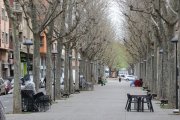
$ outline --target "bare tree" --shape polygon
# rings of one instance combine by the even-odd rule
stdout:
[[[35,83],[37,91],[39,89],[39,85],[40,77],[39,79],[40,69],[40,51],[39,53],[40,45],[40,36],[43,31],[52,23],[63,11],[58,11],[57,9],[59,5],[59,1],[55,0],[43,2],[42,0],[34,1],[31,0],[27,1],[18,0],[22,7],[25,15],[25,18],[27,22],[29,27],[33,33],[34,39],[34,44],[33,61],[33,79]],[[50,76],[48,77],[47,75],[47,81],[51,81],[51,77]],[[48,93],[51,93],[51,87],[49,88],[47,88]],[[50,83],[52,82],[46,82],[50,84],[46,86],[51,86]],[[31,26],[32,24],[32,28]],[[49,73],[51,73],[50,71]]]
[[[20,113],[22,112],[21,103],[21,95],[19,80],[21,74],[20,71],[20,47],[19,38],[19,34],[16,33],[19,33],[19,27],[18,20],[18,16],[15,16],[13,12],[12,7],[10,5],[9,0],[4,0],[5,7],[9,18],[11,23],[12,23],[12,29],[13,45],[14,66],[14,84],[13,101],[13,113]]]

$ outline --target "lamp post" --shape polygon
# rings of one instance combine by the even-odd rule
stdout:
[[[55,90],[56,92],[55,85],[55,77],[56,73],[55,75],[55,70],[56,60],[55,62],[56,55],[58,52],[54,50],[52,52],[53,58],[54,70],[53,68],[54,80],[53,85],[54,89],[53,92],[54,90],[53,94],[54,92],[53,98],[54,96],[54,102],[55,100]]]
[[[178,40],[178,36],[176,33],[175,37],[172,38],[171,42],[175,44],[175,59],[176,71],[176,75],[175,79],[176,77],[175,82],[176,96],[176,108],[175,113],[176,111],[179,112],[178,107],[178,72],[177,59],[177,46]]]
[[[152,74],[151,86],[152,85],[151,87],[153,92],[155,92],[155,87],[156,89],[155,85],[156,86],[154,79],[155,81],[154,76],[154,54],[151,54],[151,65],[152,69],[151,67],[152,72],[151,70]]]
[[[143,65],[143,62],[141,60],[140,65],[140,78],[142,78]]]
[[[146,64],[147,60],[145,59],[143,60],[144,64],[144,78],[146,81]]]
[[[81,73],[81,67],[80,66],[82,59],[79,59],[79,86],[81,86],[81,81],[80,83],[81,79],[80,81],[81,77],[80,79]]]
[[[93,82],[92,79],[93,73],[92,75],[93,71],[92,73],[93,66],[93,62],[89,63],[91,64],[91,82]]]
[[[30,66],[29,61],[30,61],[29,58],[29,50],[31,45],[33,45],[33,42],[32,41],[28,39],[29,40],[25,40],[23,44],[24,45],[26,45],[27,49],[27,73],[29,76],[29,64]]]

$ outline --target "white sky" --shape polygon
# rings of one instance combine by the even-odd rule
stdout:
[[[123,16],[121,11],[123,10],[122,6],[120,10],[120,8],[119,5],[112,0],[111,1],[109,5],[109,14],[108,19],[110,19],[113,26],[116,32],[118,39],[118,40],[122,40],[124,37],[125,35],[126,37],[125,32],[125,20]]]

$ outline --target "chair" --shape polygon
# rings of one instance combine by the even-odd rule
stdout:
[[[151,102],[152,98],[152,95],[150,94],[148,95],[147,96],[142,98],[142,111],[144,111],[144,103],[147,103],[147,106],[150,111],[150,112],[154,112],[154,110],[152,104],[152,100]]]
[[[132,96],[128,92],[127,97],[128,99],[127,100],[126,106],[125,108],[127,111],[131,111],[131,104],[134,103],[134,106],[135,106],[134,109],[137,109],[137,111],[139,111],[139,104],[138,103],[139,103],[139,99],[138,98],[132,98]],[[138,105],[136,106],[136,105]],[[137,107],[137,108],[136,108]]]
[[[163,104],[168,104],[168,100],[166,99],[161,99],[160,102],[161,102],[160,105],[163,106],[165,105]]]
[[[38,111],[44,111],[48,110],[51,104],[51,97],[49,95],[45,95],[41,92],[37,94],[33,97],[36,98],[35,101],[35,102],[38,107]]]
[[[152,98],[153,100],[156,96],[157,98],[157,94],[153,93],[152,94]]]
[[[21,98],[22,102],[22,111],[35,111],[36,109],[35,102],[33,97],[34,93],[33,90],[21,90],[21,94],[22,100]]]

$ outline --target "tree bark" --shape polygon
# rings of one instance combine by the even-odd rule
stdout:
[[[73,74],[72,61],[73,61],[72,54],[72,50],[73,49],[69,50],[69,90],[71,94],[74,93],[74,86],[73,83],[74,85],[73,76],[72,72]]]
[[[80,73],[80,68],[79,70],[80,66],[80,62],[78,62],[78,53],[77,49],[73,49],[75,50],[75,90],[79,90],[79,81],[80,75],[79,77]]]
[[[36,91],[40,90],[39,89],[40,75],[40,51],[39,53],[40,49],[40,33],[33,33],[34,39],[34,49],[32,50],[34,50],[33,54],[34,52],[33,57],[33,80],[35,84]]]
[[[9,0],[4,0],[4,2],[6,9],[7,13],[11,23],[12,23],[12,28],[13,36],[12,34],[13,40],[13,49],[14,53],[13,51],[14,61],[14,84],[13,101],[13,113],[20,113],[22,112],[21,101],[21,90],[19,82],[19,79],[21,75],[20,65],[21,67],[20,60],[20,51],[19,34],[19,28],[17,19],[16,17],[18,16],[14,16],[12,9],[10,5]]]
[[[52,96],[50,97],[53,98],[52,93],[52,77],[53,79],[52,74],[52,69],[53,71],[52,67],[52,63],[51,48],[51,39],[50,37],[49,39],[47,35],[47,47],[46,60],[46,89],[47,95],[48,95]]]
[[[65,47],[65,61],[64,74],[64,89],[65,93],[69,94],[70,93],[69,88],[69,84],[70,86],[69,81],[69,44],[66,44]]]
[[[46,68],[47,66],[46,73],[46,89],[47,95],[50,95],[52,99],[54,94],[51,94],[55,91],[52,92],[52,82],[53,80],[51,79],[56,76],[54,76],[52,77],[52,73],[55,72],[56,74],[56,71],[52,71],[56,68],[54,68],[56,66],[53,66],[53,69],[52,68],[52,58],[55,63],[55,58],[53,57],[55,57],[52,53],[52,46],[51,48],[52,43],[51,40],[52,42],[52,38],[54,27],[54,22],[52,22],[49,26],[49,28],[47,32],[47,41],[46,39],[47,43],[46,41],[47,45],[45,46],[47,46],[46,61]]]
[[[61,99],[61,85],[60,81],[62,76],[62,50],[63,48],[62,39],[59,39],[57,42],[57,47],[58,45],[57,50],[58,52],[56,60],[57,61],[56,74],[56,99]]]
[[[33,33],[34,41],[33,57],[33,80],[35,84],[36,91],[38,91],[39,87],[40,75],[40,33],[38,24],[36,6],[33,2],[30,2],[29,5],[31,9],[30,8],[31,12],[31,20]]]

